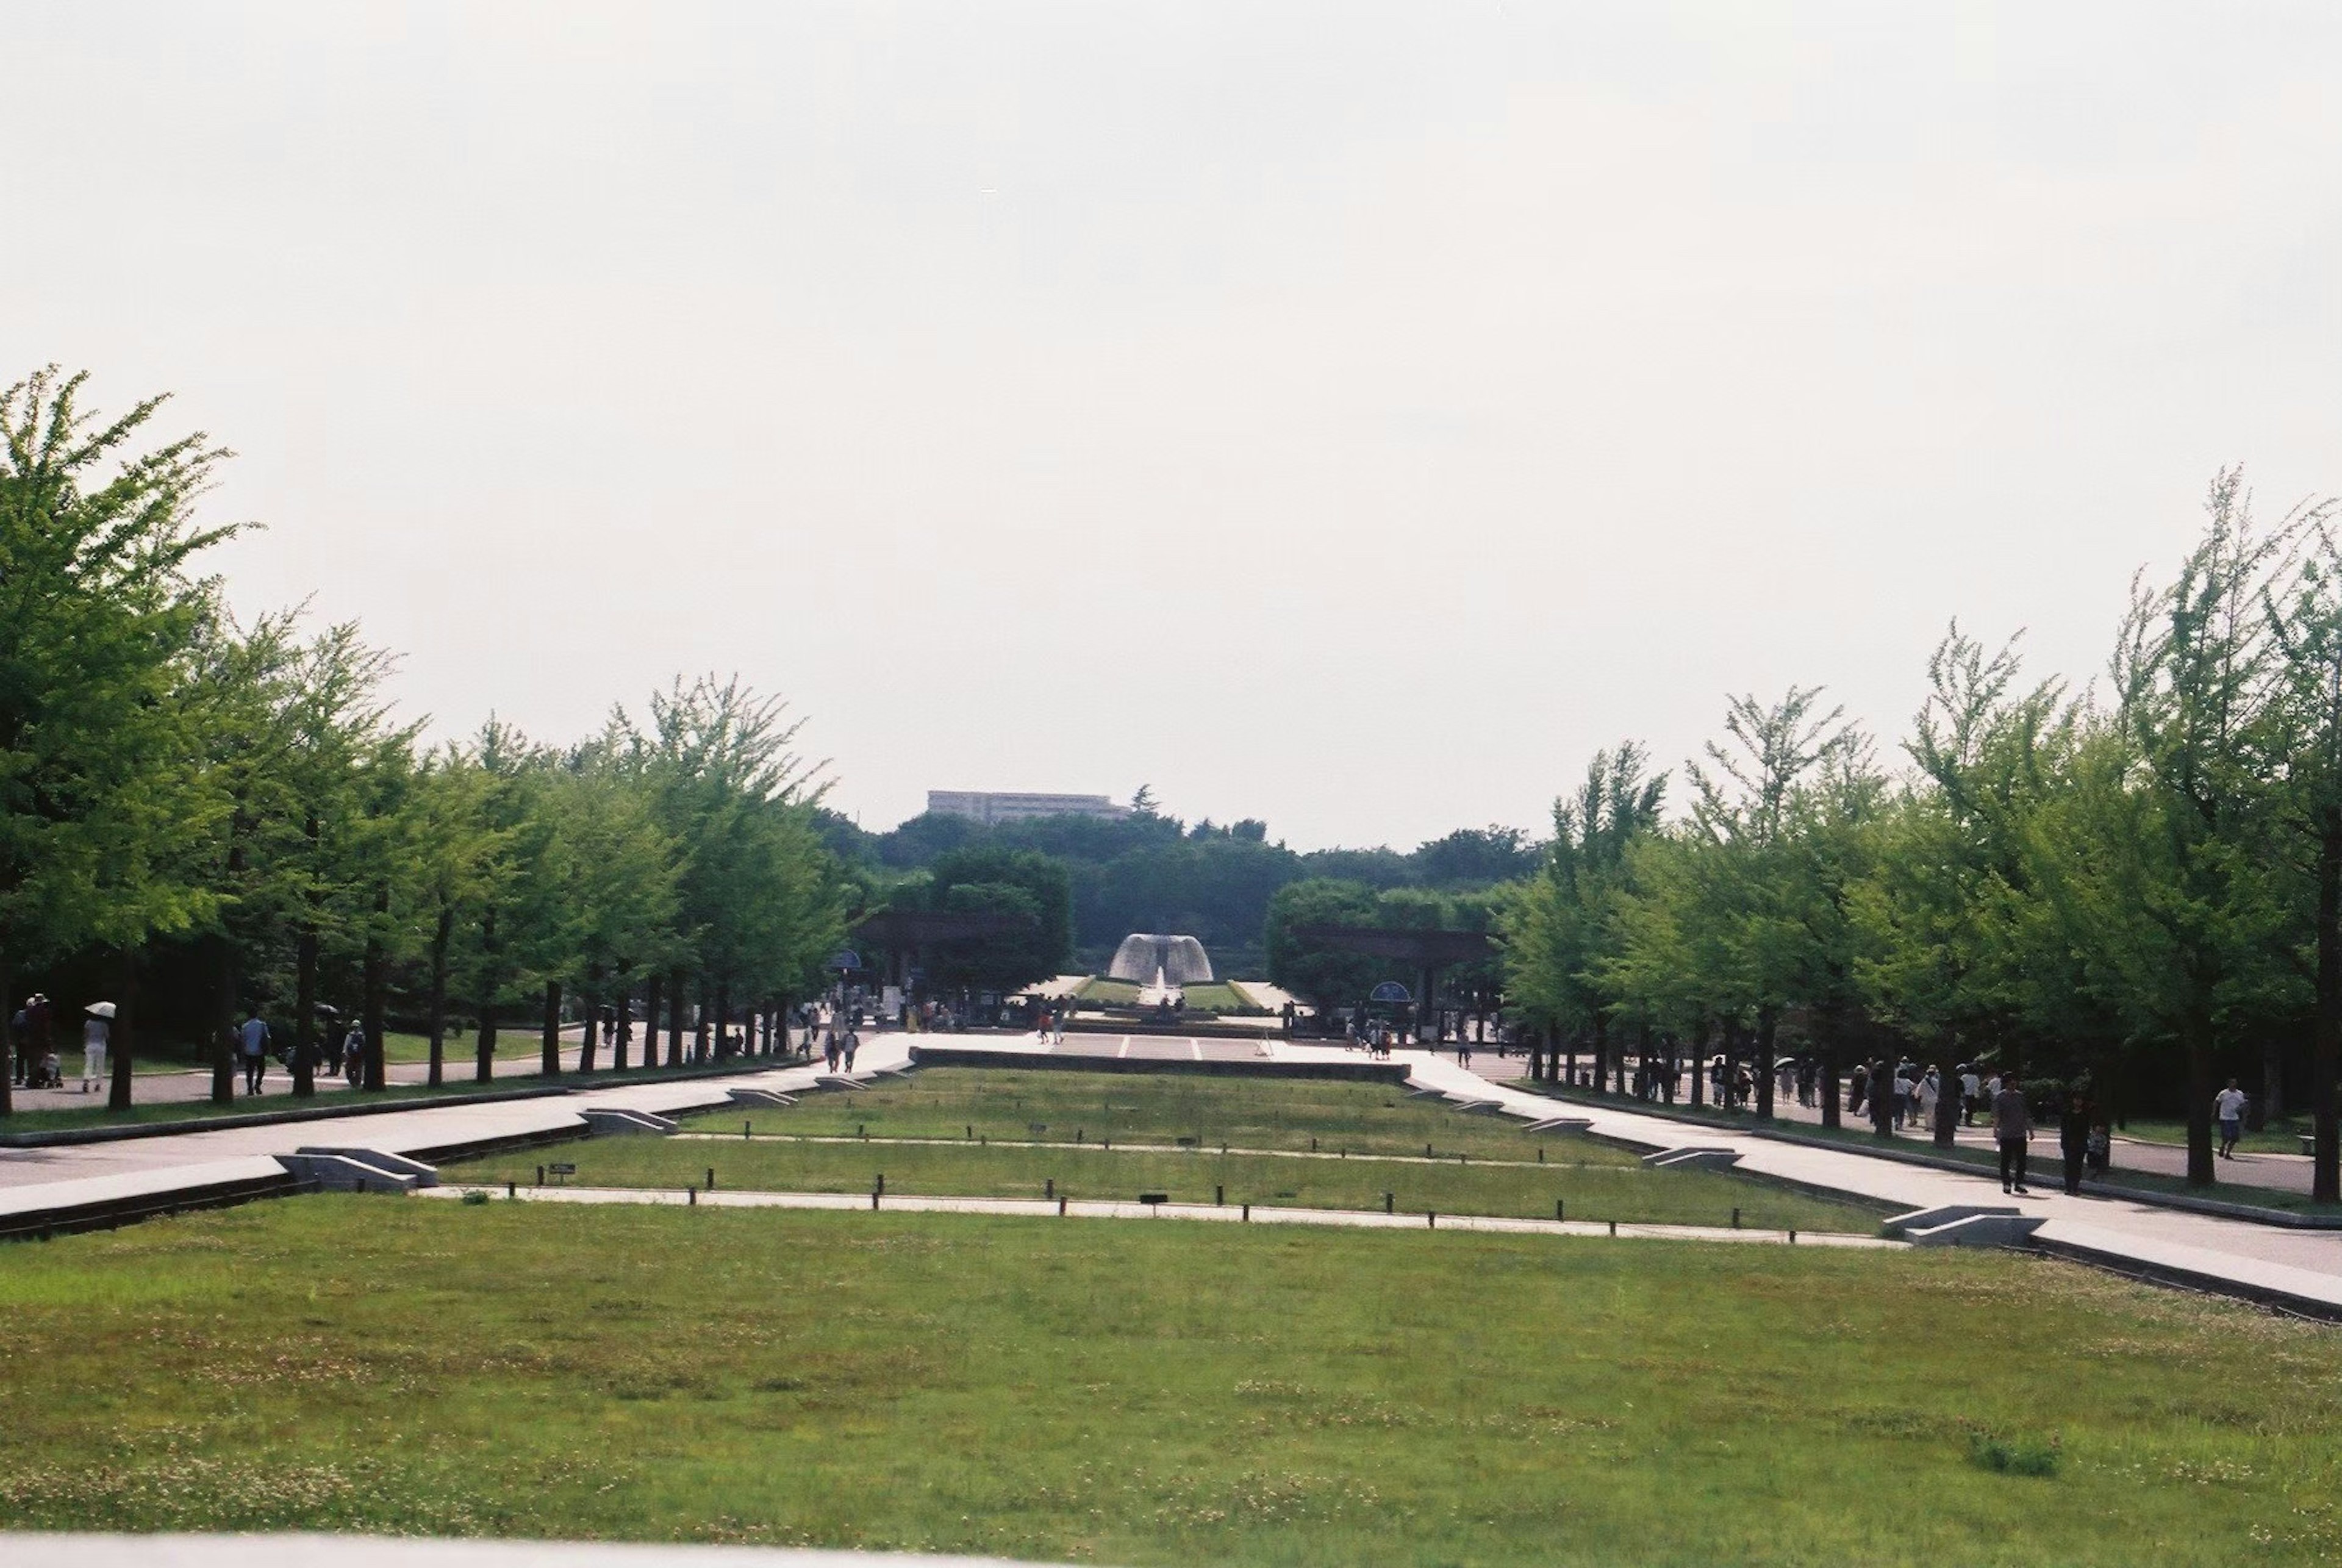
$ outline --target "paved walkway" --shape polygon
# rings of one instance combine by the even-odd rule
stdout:
[[[1525,1122],[1561,1114],[1586,1117],[1598,1135],[1654,1148],[1697,1144],[1735,1150],[1744,1172],[1915,1210],[1955,1203],[2005,1203],[2044,1221],[2038,1239],[2109,1261],[2197,1275],[2244,1291],[2276,1292],[2342,1313],[2342,1233],[2298,1231],[2159,1208],[2118,1199],[2045,1193],[2004,1200],[1994,1179],[1875,1159],[1857,1152],[1812,1148],[1671,1119],[1648,1108],[1570,1105],[1508,1086],[1423,1052],[1397,1053],[1415,1085],[1480,1101]],[[724,1104],[731,1086],[809,1088],[822,1069],[815,1065],[687,1081],[626,1083],[570,1095],[486,1104],[445,1104],[349,1120],[202,1132],[46,1150],[0,1150],[0,1213],[48,1207],[60,1201],[162,1193],[194,1183],[274,1175],[273,1155],[315,1144],[350,1144],[402,1154],[483,1139],[584,1130],[584,1108],[607,1105],[664,1114]],[[1036,1051],[1035,1037],[879,1035],[864,1044],[859,1064],[867,1072],[903,1065],[921,1040],[1009,1059]],[[1279,1063],[1359,1063],[1356,1051],[1278,1041],[1236,1047]],[[1071,1036],[1051,1054],[1063,1061],[1087,1038],[1108,1053],[1138,1052],[1117,1036]],[[1166,1058],[1208,1059],[1231,1043],[1197,1041],[1191,1054],[1151,1038]]]
[[[1589,1222],[1237,1204],[1165,1203],[1155,1205],[1118,1201],[1004,1199],[981,1197],[730,1190],[716,1191],[565,1186],[525,1187],[488,1184],[448,1184],[419,1191],[418,1196],[455,1200],[475,1191],[522,1201],[567,1203],[1000,1215],[1004,1216],[1178,1221],[1416,1231],[1426,1230],[1629,1239],[1683,1240],[1900,1250],[1905,1242],[1854,1233],[1634,1223]]]
[[[2286,1153],[2243,1153],[2217,1165],[2223,1182],[2307,1195],[2311,1190],[2311,1162],[2307,1156]],[[2187,1149],[2182,1145],[2127,1137],[2118,1133],[2112,1137],[2111,1168],[2183,1178],[2187,1175]],[[1521,1056],[1498,1057],[1491,1049],[1476,1053],[1468,1071],[1499,1084],[1526,1077],[1526,1060]],[[1820,1109],[1798,1105],[1793,1094],[1776,1098],[1776,1119],[1787,1127],[1821,1125]],[[1990,1152],[1994,1143],[1987,1124],[1957,1129],[1955,1141],[1961,1146]],[[1932,1134],[1908,1131],[1899,1134],[1891,1145],[1923,1153],[1932,1147]],[[1654,1102],[1650,1108],[1663,1115],[1670,1108]],[[2047,1157],[2056,1158],[2053,1128]],[[1443,1054],[1453,1061],[1452,1047]]]

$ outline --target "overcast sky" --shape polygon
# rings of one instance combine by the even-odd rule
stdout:
[[[496,711],[547,739],[569,739],[677,672],[729,671],[794,703],[841,806],[876,828],[918,811],[929,787],[1131,792],[1143,783],[1182,816],[1261,816],[1295,846],[1415,841],[1488,821],[1537,827],[1596,747],[1638,736],[1672,764],[1714,732],[1727,693],[1817,683],[1887,737],[1903,734],[1945,623],[2026,640],[2037,670],[2097,670],[2133,569],[2177,558],[2216,467],[2246,463],[2266,514],[2342,484],[2342,5],[164,5],[15,3],[0,9],[0,383],[48,361],[90,369],[106,406],[169,389],[168,426],[203,426],[240,453],[211,510],[267,524],[221,561],[246,611],[302,599],[405,654],[399,696],[452,734]]]

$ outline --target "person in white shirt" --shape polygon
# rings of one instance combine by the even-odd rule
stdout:
[[[1981,1092],[1980,1081],[1977,1073],[1971,1068],[1959,1074],[1963,1104],[1962,1125],[1972,1127]]]
[[[2218,1157],[2233,1159],[2235,1148],[2241,1136],[2243,1114],[2248,1099],[2240,1090],[2237,1080],[2232,1078],[2226,1088],[2217,1095],[2214,1109],[2221,1132],[2221,1143]]]
[[[92,1015],[86,1019],[85,1026],[85,1062],[81,1091],[85,1094],[105,1082],[107,1074],[107,1054],[110,1033],[109,1022],[101,1016]]]

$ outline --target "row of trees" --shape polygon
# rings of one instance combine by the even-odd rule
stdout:
[[[2337,1200],[2337,1057],[2342,1040],[2342,560],[2327,504],[2299,507],[2272,531],[2257,528],[2240,474],[2225,472],[2211,486],[2203,536],[2170,583],[2138,581],[2103,687],[2027,680],[2015,644],[1989,650],[1955,627],[1932,657],[1930,694],[1891,770],[1868,738],[1811,690],[1731,703],[1721,738],[1686,770],[1687,810],[1663,821],[1667,779],[1632,744],[1596,758],[1582,789],[1559,805],[1546,864],[1510,894],[1502,918],[1508,994],[1529,1021],[1608,1068],[1617,1034],[1769,1065],[1785,1048],[1821,1059],[1824,1121],[1837,1123],[1837,1070],[1879,1050],[1911,1051],[1947,1067],[1973,1059],[2086,1085],[2102,1110],[2186,1111],[2191,1181],[2213,1181],[2210,1104],[2221,1079],[2255,1077],[2270,1114],[2306,1094],[2314,1117],[2317,1196]],[[1771,1114],[1772,1074],[1759,1066],[1757,1114]]]
[[[729,681],[679,682],[576,745],[547,747],[494,720],[468,743],[429,750],[384,694],[392,661],[346,624],[310,634],[296,612],[238,624],[198,557],[237,530],[195,523],[194,507],[227,454],[198,435],[142,450],[137,442],[161,399],[105,421],[82,408],[83,380],[45,371],[0,394],[0,998],[35,985],[115,1001],[112,1103],[128,1105],[138,1029],[177,1029],[206,1042],[220,1100],[233,1095],[230,1032],[240,1013],[263,1008],[295,1031],[295,1093],[309,1091],[320,1010],[332,999],[363,1024],[367,1086],[384,1084],[383,1036],[394,1005],[427,1033],[435,1084],[453,1013],[477,1024],[476,1074],[488,1077],[501,1029],[532,1014],[551,1071],[562,1020],[639,997],[650,1021],[666,1009],[670,1061],[679,1054],[686,1008],[704,1053],[709,1025],[812,994],[855,895],[847,874],[821,844],[813,787],[783,706]]]

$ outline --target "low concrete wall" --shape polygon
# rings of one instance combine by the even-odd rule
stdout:
[[[1405,1064],[1384,1062],[1280,1062],[1270,1060],[1166,1060],[1057,1054],[916,1044],[911,1047],[911,1062],[920,1067],[956,1066],[1117,1073],[1336,1080],[1405,1085],[1408,1071]]]

